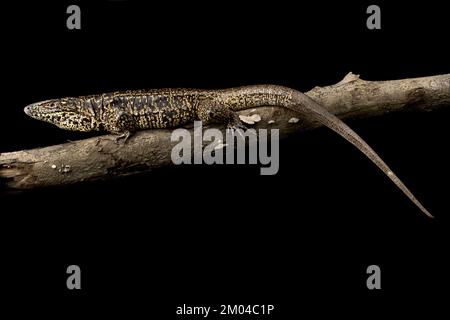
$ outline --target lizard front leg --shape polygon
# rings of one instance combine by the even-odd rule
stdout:
[[[136,129],[135,121],[132,115],[129,114],[124,111],[119,109],[115,109],[114,111],[109,114],[107,122],[105,126],[107,130],[116,135],[117,135],[115,139],[116,143],[119,143],[120,139],[123,145]]]

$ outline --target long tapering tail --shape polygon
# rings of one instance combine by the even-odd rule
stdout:
[[[303,115],[306,115],[333,130],[355,146],[383,171],[408,198],[424,213],[429,217],[433,218],[429,211],[418,201],[412,193],[398,177],[393,172],[371,147],[355,132],[341,120],[312,99],[306,95],[300,92],[286,87],[271,85],[258,85],[254,86],[249,86],[222,91],[223,97],[233,110],[242,110],[266,105],[281,106],[290,109]]]
[[[302,100],[308,101],[306,103],[302,103],[302,109],[308,109],[308,113],[323,124],[343,137],[357,148],[363,153],[386,174],[403,193],[425,214],[430,218],[434,217],[416,198],[406,186],[394,173],[375,151],[355,132],[341,120],[321,106],[312,99],[303,94],[302,95]]]

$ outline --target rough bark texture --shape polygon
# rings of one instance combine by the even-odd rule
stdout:
[[[23,189],[70,184],[92,180],[107,179],[145,172],[157,168],[173,165],[171,158],[172,147],[178,142],[170,142],[171,130],[149,130],[136,133],[125,145],[116,144],[113,136],[106,135],[49,147],[0,154],[0,181],[9,189]],[[323,87],[316,87],[306,93],[341,119],[377,116],[394,111],[405,111],[409,110],[428,111],[444,106],[450,106],[450,74],[419,78],[390,81],[365,81],[350,72],[342,81],[334,85]],[[286,109],[275,107],[263,107],[244,111],[240,114],[247,115],[260,114],[261,120],[251,127],[256,129],[267,128],[278,128],[282,137],[294,132],[317,128],[320,124],[311,122]],[[300,118],[296,123],[296,118]],[[223,126],[218,127],[223,130]]]

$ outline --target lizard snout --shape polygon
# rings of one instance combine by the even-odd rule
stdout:
[[[28,115],[29,116],[34,118],[40,114],[48,113],[52,109],[48,107],[54,107],[48,103],[52,101],[50,100],[45,100],[47,101],[43,101],[30,104],[24,107],[24,113]]]
[[[26,115],[31,116],[31,111],[32,105],[27,105],[24,109],[25,114],[28,114]]]

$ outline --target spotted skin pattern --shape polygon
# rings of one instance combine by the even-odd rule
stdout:
[[[362,138],[343,122],[309,97],[293,89],[272,85],[256,85],[220,90],[176,89],[160,89],[128,91],[78,97],[55,99],[34,103],[24,108],[25,113],[33,118],[51,123],[63,129],[78,131],[107,131],[121,135],[127,139],[129,135],[138,130],[168,128],[173,128],[185,125],[199,119],[206,124],[217,122],[226,124],[231,128],[244,128],[236,112],[237,111],[269,105],[282,107],[295,111],[300,115],[311,120],[317,121],[333,130],[355,146],[386,174],[408,198],[428,216],[433,217],[369,145]]]

